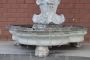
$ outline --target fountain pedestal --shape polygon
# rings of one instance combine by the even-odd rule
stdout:
[[[35,50],[35,56],[44,57],[48,55],[49,54],[49,50],[48,47],[44,46],[37,46]]]

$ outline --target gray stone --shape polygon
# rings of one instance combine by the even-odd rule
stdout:
[[[29,45],[35,45],[36,47],[35,52],[35,56],[43,57],[44,56],[48,56],[49,52],[49,51],[48,47],[51,46],[63,45],[71,43],[72,43],[76,44],[73,46],[78,47],[82,46],[81,45],[81,41],[82,42],[84,41],[84,37],[87,33],[87,30],[84,28],[71,26],[67,27],[61,27],[60,28],[59,24],[61,25],[65,20],[65,18],[63,14],[59,15],[56,14],[57,8],[61,1],[62,0],[36,0],[37,5],[39,5],[41,12],[39,15],[34,14],[34,15],[32,19],[34,24],[33,24],[32,28],[25,27],[21,26],[12,26],[9,31],[12,35],[12,39],[14,40],[16,45],[22,45],[20,44]],[[57,27],[58,25],[59,27]],[[49,26],[50,25],[52,26]],[[55,27],[52,27],[53,26]],[[27,47],[28,49],[28,46]]]

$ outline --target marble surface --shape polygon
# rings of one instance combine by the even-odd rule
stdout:
[[[60,15],[56,14],[57,8],[61,1],[62,0],[36,0],[37,5],[39,5],[41,12],[39,15],[35,14],[34,15],[32,19],[34,23],[38,23],[41,24],[39,23],[44,24],[48,24],[52,22],[53,23],[58,24],[62,24],[65,20],[65,18],[63,14]]]

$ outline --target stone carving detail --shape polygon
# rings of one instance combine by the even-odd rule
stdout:
[[[59,15],[56,14],[56,11],[59,4],[61,0],[37,0],[36,3],[36,4],[40,6],[41,13],[38,15],[34,14],[33,19],[32,17],[33,23],[36,23],[41,24],[39,23],[43,24],[47,24],[51,23],[58,24],[62,24],[65,20],[64,15],[63,14]]]

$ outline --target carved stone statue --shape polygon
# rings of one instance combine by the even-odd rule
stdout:
[[[64,15],[63,14],[59,15],[56,14],[56,11],[59,4],[61,0],[37,0],[36,2],[38,6],[39,4],[41,12],[39,15],[34,14],[33,19],[32,17],[33,23],[44,24],[54,23],[55,24],[62,24],[65,20]]]

